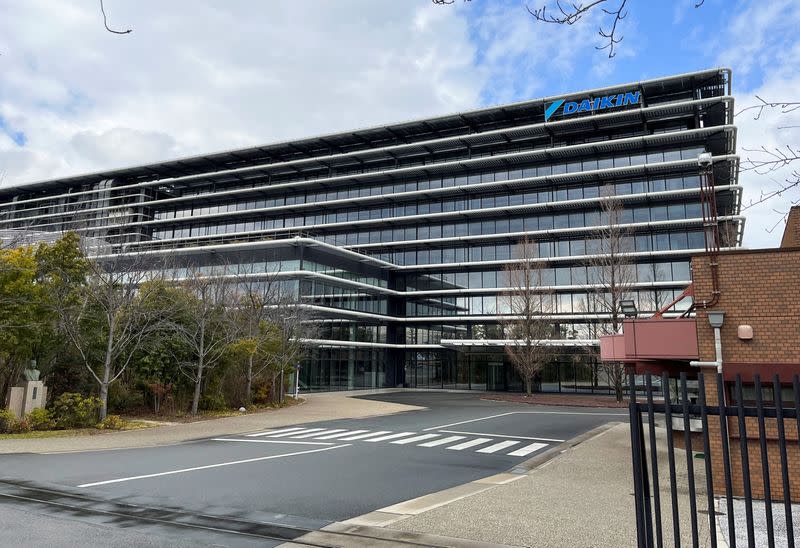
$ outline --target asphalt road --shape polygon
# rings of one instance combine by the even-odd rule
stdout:
[[[626,420],[624,410],[532,406],[480,400],[476,393],[409,392],[372,396],[368,398],[424,406],[429,409],[373,418],[329,421],[161,447],[59,454],[0,454],[0,522],[13,524],[0,531],[0,544],[62,546],[120,545],[143,546],[215,544],[231,546],[274,545],[325,525],[508,470],[548,448],[611,420]]]

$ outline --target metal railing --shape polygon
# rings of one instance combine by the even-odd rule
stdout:
[[[800,494],[798,479],[790,471],[800,460],[800,378],[796,374],[789,383],[775,375],[770,383],[762,384],[759,375],[754,375],[752,383],[743,384],[740,374],[727,387],[720,372],[714,376],[698,374],[696,402],[689,394],[686,374],[681,372],[676,394],[672,394],[667,374],[661,377],[660,387],[663,391],[663,403],[654,399],[652,378],[647,374],[644,400],[637,400],[637,393],[632,391],[629,404],[638,547],[680,546],[683,541],[692,545],[731,546],[776,546],[776,538],[783,545],[794,548],[797,532],[792,513],[792,484],[796,502]],[[783,402],[782,390],[791,392],[794,402]],[[743,395],[747,389],[748,397],[752,388],[753,398],[746,402]],[[764,394],[771,391],[772,399],[765,402]],[[757,506],[764,506],[762,522]],[[715,395],[716,402],[708,403],[706,398]],[[702,452],[702,462],[698,459],[694,452]],[[790,435],[796,427],[797,439]],[[706,394],[706,379],[711,390]],[[714,379],[717,390],[710,384]],[[663,419],[663,427],[656,424]]]

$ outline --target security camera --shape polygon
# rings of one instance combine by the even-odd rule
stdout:
[[[701,153],[698,157],[698,163],[700,167],[706,168],[711,167],[713,163],[712,156],[710,153]]]

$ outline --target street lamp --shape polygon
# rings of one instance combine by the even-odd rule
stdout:
[[[620,308],[625,317],[636,317],[638,313],[636,304],[633,300],[629,299],[625,299],[620,301]]]

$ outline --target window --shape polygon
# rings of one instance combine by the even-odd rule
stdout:
[[[667,215],[667,206],[655,206],[651,208],[651,221],[664,221],[668,220]]]
[[[637,208],[633,210],[634,222],[647,222],[650,220],[649,215],[650,217],[650,212],[649,208]]]
[[[686,218],[701,218],[702,216],[701,205],[698,203],[689,203],[685,205],[686,214]]]
[[[673,220],[681,219],[685,218],[685,209],[684,204],[672,204],[668,206],[668,219]]]
[[[469,277],[468,288],[472,289],[481,288],[482,286],[482,272],[470,272]]]
[[[688,249],[701,249],[705,247],[705,241],[704,234],[699,231],[692,231],[687,234],[688,242]]]
[[[673,279],[681,281],[689,281],[691,278],[689,262],[687,261],[680,261],[678,262],[673,262],[672,265]]]

